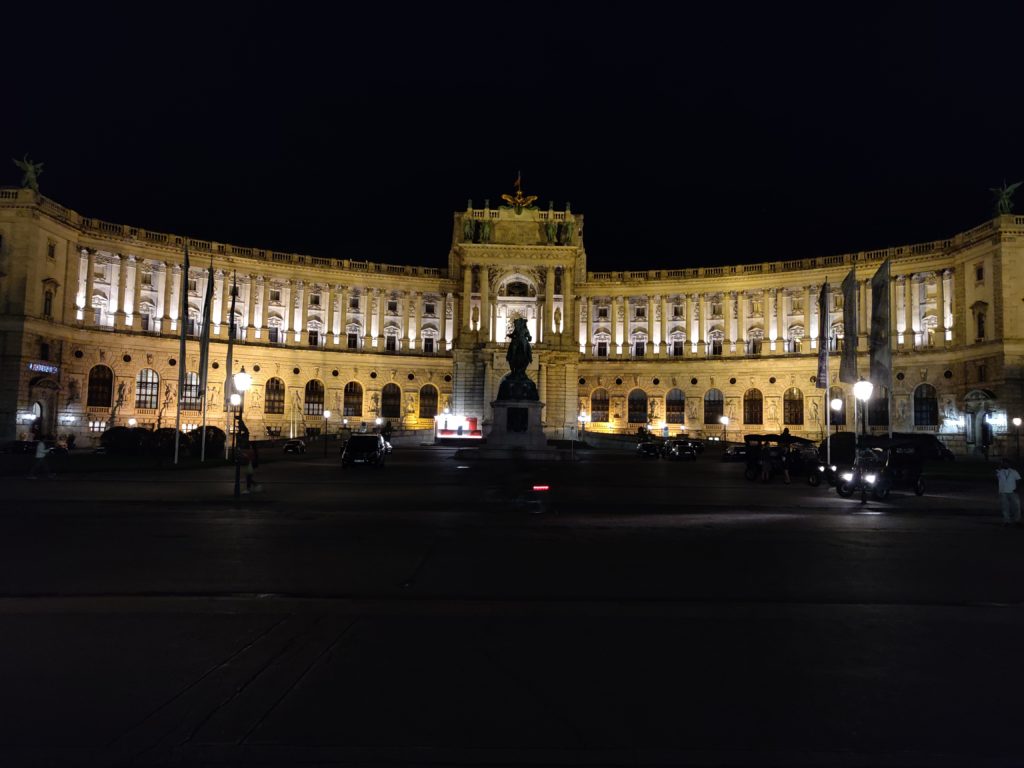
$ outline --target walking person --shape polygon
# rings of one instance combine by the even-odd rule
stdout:
[[[40,473],[49,474],[48,459],[48,448],[44,440],[40,438],[36,440],[35,453],[35,459],[28,475],[28,479],[37,479]]]
[[[245,493],[249,493],[262,491],[262,486],[256,483],[254,475],[255,469],[258,468],[258,452],[255,443],[250,442],[245,454],[246,462],[245,475],[246,473],[246,486]]]
[[[996,471],[1002,516],[1004,525],[1021,525],[1021,508],[1020,499],[1016,489],[1022,477],[1017,470],[1013,468],[1008,458],[1002,458],[1000,468]]]

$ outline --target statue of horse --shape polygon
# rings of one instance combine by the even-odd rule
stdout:
[[[511,339],[506,354],[506,358],[513,376],[525,375],[526,370],[532,361],[532,354],[530,344],[532,338],[527,326],[527,321],[523,318],[515,318],[513,330],[506,336]]]

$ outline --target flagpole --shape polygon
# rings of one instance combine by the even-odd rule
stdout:
[[[188,287],[190,266],[189,262],[188,241],[187,236],[184,240],[184,264],[182,272],[180,290],[181,295],[178,320],[179,324],[178,394],[176,412],[174,464],[179,464],[180,435],[182,402],[184,395],[186,376],[186,338],[188,298]]]
[[[825,405],[826,417],[825,421],[826,429],[826,442],[827,464],[831,467],[831,422],[830,418],[831,404],[831,388],[829,364],[829,350],[827,346],[826,351],[826,370],[829,376],[829,381],[825,391],[826,392]],[[829,342],[829,348],[832,337],[830,333]]]
[[[201,462],[205,463],[206,436],[207,432],[208,391],[208,377],[209,355],[212,291],[214,277],[213,268],[212,256],[208,270],[203,310],[202,329],[200,345],[200,372],[199,370],[201,394],[203,404]]]

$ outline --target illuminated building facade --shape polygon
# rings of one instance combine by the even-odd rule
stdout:
[[[519,194],[498,208],[470,206],[456,214],[446,268],[394,265],[359,259],[313,257],[190,239],[191,271],[183,275],[184,237],[86,218],[28,189],[0,188],[0,329],[3,339],[0,385],[0,438],[18,438],[37,417],[45,434],[75,434],[82,446],[110,425],[173,426],[179,396],[187,426],[201,422],[198,364],[203,299],[211,263],[213,276],[208,423],[225,428],[224,391],[233,284],[237,338],[233,362],[254,376],[244,409],[252,434],[294,436],[388,419],[397,428],[432,431],[439,416],[486,433],[498,382],[507,371],[504,337],[516,317],[526,318],[535,345],[531,375],[540,390],[545,428],[551,438],[571,435],[584,417],[590,432],[635,432],[639,426],[712,438],[782,430],[817,439],[825,432],[825,406],[836,396],[844,403],[833,419],[839,429],[854,429],[852,386],[837,383],[838,353],[832,359],[830,396],[814,385],[819,344],[843,345],[841,281],[854,266],[858,283],[860,371],[866,376],[871,277],[885,259],[890,259],[893,368],[892,413],[878,392],[867,408],[871,428],[933,432],[959,453],[991,443],[996,453],[1014,441],[1013,417],[1022,415],[1024,343],[1024,216],[1002,215],[946,240],[867,252],[788,261],[660,270],[587,271],[582,216],[569,210],[537,209]],[[826,325],[831,338],[818,339],[818,291],[825,280],[835,287]],[[187,359],[177,359],[180,323],[189,333]],[[679,263],[700,263],[701,253],[679,252]],[[188,370],[185,391],[177,392],[181,364]],[[187,291],[187,316],[179,317],[182,291]]]

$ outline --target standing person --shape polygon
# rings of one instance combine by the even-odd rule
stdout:
[[[36,440],[35,453],[35,460],[31,469],[28,475],[28,479],[37,479],[40,471],[47,473],[48,469],[48,449],[44,440],[40,437]]]
[[[791,481],[789,471],[789,463],[790,453],[788,446],[781,451],[781,462],[784,479],[785,484],[790,484]]]
[[[255,443],[250,442],[245,453],[246,465],[245,469],[246,479],[246,486],[245,493],[258,492],[262,490],[262,486],[256,483],[254,475],[255,469],[258,468],[258,452]]]
[[[1002,458],[1000,468],[996,471],[1002,516],[1004,525],[1021,525],[1021,510],[1020,499],[1017,493],[1017,486],[1021,479],[1020,474],[1012,466],[1008,458]]]
[[[769,444],[762,441],[759,455],[760,457],[761,481],[766,483],[770,482],[772,466],[771,451]]]

